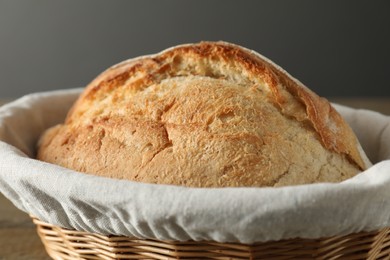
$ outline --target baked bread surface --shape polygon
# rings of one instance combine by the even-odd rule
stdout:
[[[239,46],[223,42],[203,42],[196,44],[181,45],[150,56],[145,56],[123,62],[108,69],[90,83],[69,112],[65,122],[46,131],[39,142],[38,159],[90,174],[150,183],[182,185],[192,187],[269,186],[293,185],[317,182],[338,182],[351,177],[368,167],[369,163],[351,129],[325,99],[319,97],[272,62],[258,54]]]

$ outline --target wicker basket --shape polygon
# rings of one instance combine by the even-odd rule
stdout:
[[[366,232],[320,239],[292,239],[273,242],[258,243],[250,245],[231,243],[203,242],[180,242],[137,239],[117,236],[105,236],[79,231],[64,229],[33,218],[34,222],[37,226],[38,233],[49,255],[54,259],[162,259],[325,259],[390,259],[390,228],[383,229],[375,232]]]

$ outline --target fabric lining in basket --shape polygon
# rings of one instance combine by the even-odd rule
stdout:
[[[390,191],[390,118],[375,112],[352,109],[340,106],[335,106],[355,131],[364,149],[374,164],[371,168],[342,183],[323,183],[275,188],[230,188],[202,189],[150,184],[103,178],[77,172],[33,159],[39,135],[47,128],[63,120],[69,108],[81,90],[69,90],[32,94],[0,108],[0,191],[20,209],[36,217],[34,221],[49,254],[56,259],[232,259],[389,259]],[[166,241],[193,241],[189,242],[170,242]]]

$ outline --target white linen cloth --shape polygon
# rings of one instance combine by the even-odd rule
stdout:
[[[105,178],[84,174],[33,159],[38,138],[43,131],[50,126],[63,121],[67,111],[80,92],[80,89],[31,94],[0,108],[0,191],[20,209],[45,221],[62,227],[103,234],[111,234],[165,240],[209,240],[221,242],[234,242],[249,243],[298,237],[305,238],[317,238],[363,231],[369,231],[390,226],[390,118],[379,113],[336,106],[355,131],[369,157],[374,164],[371,168],[348,180],[337,184],[324,183],[276,188],[191,188],[163,185],[146,184]]]

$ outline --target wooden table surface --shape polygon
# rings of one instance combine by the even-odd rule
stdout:
[[[41,260],[50,259],[46,253],[42,244],[36,232],[35,227],[27,214],[19,210],[8,200],[0,193],[0,260]],[[337,103],[342,104],[356,108],[364,108],[381,112],[390,116],[390,97],[387,98],[331,98],[330,100]],[[5,102],[0,100],[0,105]]]

